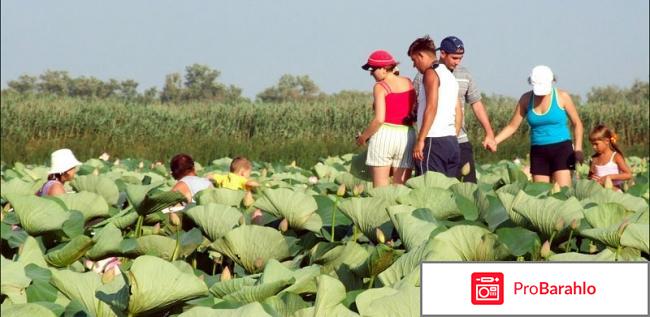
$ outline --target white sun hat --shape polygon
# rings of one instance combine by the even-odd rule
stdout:
[[[75,167],[82,165],[82,163],[78,161],[70,149],[60,149],[55,151],[51,155],[51,168],[48,174],[60,174],[65,172]]]
[[[551,93],[552,86],[554,79],[554,75],[552,71],[548,66],[542,65],[538,65],[533,68],[530,74],[529,81],[530,84],[533,85],[533,90],[534,94],[538,96],[542,96],[547,95]]]

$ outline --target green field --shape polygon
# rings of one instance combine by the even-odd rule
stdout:
[[[179,152],[186,152],[200,162],[208,162],[219,157],[245,155],[254,160],[286,163],[296,160],[301,166],[311,166],[323,157],[360,151],[354,143],[354,136],[366,126],[372,115],[369,99],[353,98],[340,100],[328,99],[313,102],[270,104],[254,103],[220,104],[205,102],[181,104],[145,104],[125,103],[114,100],[94,100],[60,97],[35,97],[3,94],[1,102],[2,161],[6,163],[20,162],[47,163],[51,152],[59,147],[69,147],[82,159],[88,159],[107,152],[114,157],[127,157],[163,161]],[[642,104],[589,104],[578,107],[587,133],[595,124],[602,122],[615,128],[626,155],[648,156],[648,103]],[[497,154],[491,154],[477,147],[475,151],[479,164],[526,156],[529,149],[527,125],[523,123],[517,134],[500,146]],[[485,102],[495,131],[501,129],[510,119],[514,104],[491,98]],[[483,134],[473,115],[468,115],[469,135],[476,145],[480,145]],[[586,152],[590,153],[590,147],[586,144]]]

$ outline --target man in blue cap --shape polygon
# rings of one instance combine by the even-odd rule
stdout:
[[[481,101],[481,94],[469,71],[464,67],[460,65],[465,52],[464,45],[460,39],[454,36],[448,36],[442,40],[439,48],[440,52],[440,63],[443,63],[454,75],[459,86],[459,98],[461,102],[470,104],[477,119],[484,129],[486,134],[482,143],[483,147],[493,152],[496,152],[496,146],[495,137],[485,108]],[[458,178],[466,182],[477,183],[472,147],[467,135],[465,125],[464,115],[465,111],[463,106],[463,112],[462,129],[458,136],[458,141],[460,148],[460,166],[458,174]],[[470,170],[468,175],[461,175],[462,167],[469,162]]]

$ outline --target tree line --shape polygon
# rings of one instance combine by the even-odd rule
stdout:
[[[146,88],[143,92],[138,91],[139,83],[132,79],[122,80],[111,79],[104,81],[92,76],[71,77],[68,72],[59,70],[48,70],[38,76],[23,74],[16,79],[8,81],[3,93],[15,93],[23,95],[47,95],[101,99],[118,99],[125,102],[142,103],[170,103],[179,104],[195,101],[207,101],[223,103],[253,102],[242,95],[242,89],[234,85],[229,85],[219,82],[220,71],[206,65],[194,64],[186,67],[184,75],[174,73],[166,75],[164,85],[160,91],[157,87]],[[366,92],[347,90],[329,95],[321,91],[317,84],[307,75],[294,75],[286,74],[281,76],[276,85],[265,89],[256,95],[255,101],[269,103],[322,101],[328,99],[341,102],[372,99],[370,91]],[[593,87],[587,94],[586,103],[629,103],[638,104],[649,103],[649,82],[637,80],[628,88],[613,86]],[[499,95],[484,96],[484,104],[513,104],[517,101],[511,97]],[[581,96],[573,96],[575,104],[582,104]]]

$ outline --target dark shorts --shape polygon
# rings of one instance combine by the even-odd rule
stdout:
[[[460,162],[457,175],[456,177],[464,182],[468,182],[475,183],[477,182],[475,166],[475,161],[474,163],[472,145],[470,142],[463,142],[459,143],[460,151]],[[470,163],[470,171],[468,175],[463,176],[461,173],[462,168],[466,163]]]
[[[532,175],[542,175],[551,176],[555,171],[564,170],[575,170],[575,156],[572,144],[570,140],[557,143],[544,145],[535,145],[531,146],[530,157],[530,171]]]
[[[460,160],[460,150],[456,136],[447,136],[445,137],[429,137],[425,138],[424,149],[423,148],[424,159],[420,161],[416,160],[414,161],[416,176],[422,175],[428,171],[440,172],[448,177],[456,177],[459,168]]]

